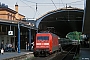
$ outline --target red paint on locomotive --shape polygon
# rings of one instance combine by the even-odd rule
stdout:
[[[39,53],[41,51],[47,52],[51,54],[52,53],[55,51],[59,50],[60,46],[59,48],[58,36],[54,34],[50,33],[37,33],[35,38],[36,38],[34,42],[35,42],[34,45],[35,45],[34,49],[34,53],[37,53],[35,52]]]

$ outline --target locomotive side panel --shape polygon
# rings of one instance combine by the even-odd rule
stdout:
[[[51,34],[50,33],[49,40],[49,50],[51,54],[52,52],[52,47],[53,47],[52,43],[53,43]]]
[[[52,43],[53,41],[52,46],[53,44],[52,50],[53,52],[59,50],[59,48],[58,37],[57,35],[52,35]]]

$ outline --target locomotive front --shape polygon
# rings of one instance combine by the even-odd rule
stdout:
[[[46,34],[39,33],[37,34],[36,35],[35,43],[34,52],[34,56],[45,55],[45,56],[49,54],[49,49],[50,51],[49,46],[50,44],[49,43],[50,35],[45,33]]]

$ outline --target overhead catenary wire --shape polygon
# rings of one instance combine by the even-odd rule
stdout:
[[[33,9],[33,10],[35,13],[35,9],[33,8],[32,7],[21,0],[20,1],[22,2],[32,9]]]
[[[53,2],[51,3],[38,3],[32,1],[26,0],[21,0],[23,1],[20,0],[22,2],[28,6],[19,6],[22,7],[30,7],[32,10],[33,8],[34,13],[35,11],[34,17],[34,19],[38,11],[38,15],[41,15],[38,10],[37,3],[38,5],[39,6],[52,6],[52,3],[54,5],[57,10],[57,7],[55,6],[59,6],[60,8],[60,4],[61,4],[65,7],[66,4],[70,4],[77,5],[84,5],[82,4],[72,4],[75,3],[82,2],[83,0],[72,2],[68,3],[63,3],[64,2],[61,0],[62,1],[62,4],[61,2],[57,3],[54,3],[53,0],[50,0]],[[31,6],[24,2],[22,1],[31,2],[29,3],[35,4],[37,5],[31,5]],[[33,6],[35,6],[35,8],[31,7]],[[59,0],[59,1],[60,1],[60,0]]]
[[[38,5],[39,6],[53,6],[51,5]],[[18,6],[21,7],[30,7],[28,6],[20,5],[22,6]],[[84,5],[82,4],[71,4],[74,5]],[[32,5],[32,6],[36,6],[36,5]],[[60,5],[55,5],[58,6]],[[12,7],[14,6],[9,6]],[[66,4],[66,3],[65,2],[65,4]],[[68,4],[68,3],[67,2],[67,4]]]
[[[36,11],[35,15],[38,11],[38,15],[39,13],[41,15],[37,8],[37,3],[35,2],[25,0],[23,0],[28,2],[35,3],[36,4],[36,8],[35,13]]]
[[[37,8],[37,3],[35,2],[30,1],[26,0],[22,0],[24,1],[31,2],[31,3],[35,3],[36,5],[36,10],[34,11],[35,13],[33,18],[35,18],[37,11],[39,16],[40,15],[41,15]]]
[[[54,4],[53,0],[51,0],[55,7],[57,9],[56,5]]]
[[[33,18],[34,19],[36,15],[37,11],[36,12],[37,8],[37,5],[36,7],[36,11],[34,8],[24,2],[20,0],[22,2],[32,9],[34,9],[32,10],[36,13],[35,14]],[[39,11],[38,14],[40,15]]]
[[[73,3],[78,3],[78,2],[81,2],[85,0],[75,1],[75,2],[70,2],[70,3],[63,3],[63,1],[61,0],[62,1],[62,3],[60,3],[60,0],[59,3],[54,3],[56,6],[58,4],[60,5],[60,4],[63,4],[64,7],[66,4],[73,4]],[[37,3],[38,4],[38,6],[42,6],[42,4],[44,5],[48,5],[49,6],[49,5],[52,5],[53,3]],[[23,0],[27,2],[34,3],[36,4],[36,2],[28,1],[27,0]],[[82,5],[82,4],[74,4],[74,5]],[[50,4],[48,5],[48,4]],[[40,5],[41,4],[41,5]],[[65,5],[64,4],[65,4]]]
[[[64,7],[65,7],[65,6],[62,0],[61,1],[62,3]]]
[[[84,1],[85,0],[79,0],[81,1],[77,1],[69,3],[70,4],[76,3]]]
[[[29,2],[37,4],[36,3],[36,2],[25,0],[23,0]]]

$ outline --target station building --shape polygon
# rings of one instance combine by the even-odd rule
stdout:
[[[31,31],[32,32],[37,30],[34,30],[35,26],[34,23],[35,25],[35,23],[28,21],[30,22],[22,21],[25,17],[25,16],[19,13],[18,12],[18,4],[15,5],[15,10],[11,9],[6,5],[2,3],[2,5],[0,2],[0,48],[1,46],[1,42],[4,42],[4,49],[6,44],[6,43],[11,44],[12,44],[15,49],[17,47],[18,37],[18,22],[20,21],[21,22],[20,27],[20,46],[21,44],[20,48],[23,49],[25,49],[25,45],[26,43],[24,42],[28,42],[29,44],[29,41],[31,39],[33,39],[33,36],[36,34],[32,33],[31,38],[29,39],[29,33],[28,33],[30,29]],[[12,31],[11,32],[11,33],[8,32]],[[28,27],[30,28],[27,28]]]

